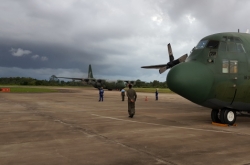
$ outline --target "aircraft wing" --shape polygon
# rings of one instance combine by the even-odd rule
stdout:
[[[62,78],[66,79],[77,80],[84,81],[88,83],[89,82],[100,82],[104,81],[104,79],[100,79],[90,78],[79,78],[65,77],[56,77],[58,78]]]
[[[70,79],[75,80],[79,80],[83,81],[84,78],[77,78],[65,77],[57,77],[57,78]]]

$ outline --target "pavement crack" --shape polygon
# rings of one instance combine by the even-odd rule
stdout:
[[[100,137],[105,140],[121,146],[134,151],[145,154],[154,158],[157,162],[157,164],[175,165],[178,165],[173,162],[165,160],[164,159],[164,158],[157,156],[151,153],[144,150],[138,149],[135,148],[125,144],[119,142],[115,140],[113,140],[105,136],[100,134],[83,128],[77,125],[68,123],[58,119],[53,120],[55,121],[68,126],[74,129],[78,130],[87,135],[93,137],[93,135],[97,137]]]

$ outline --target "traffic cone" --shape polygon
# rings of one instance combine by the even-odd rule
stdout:
[[[145,101],[148,101],[147,96],[145,97]]]

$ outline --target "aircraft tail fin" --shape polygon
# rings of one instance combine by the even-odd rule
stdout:
[[[89,66],[88,73],[88,78],[94,78],[93,75],[92,69],[90,64]]]

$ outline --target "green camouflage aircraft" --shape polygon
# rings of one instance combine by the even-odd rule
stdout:
[[[85,82],[85,83],[93,85],[93,87],[100,89],[102,87],[104,88],[102,89],[114,90],[112,89],[120,90],[126,87],[126,84],[129,83],[133,85],[135,84],[135,81],[129,80],[114,80],[100,79],[96,79],[93,77],[93,73],[92,70],[91,65],[89,65],[88,74],[88,78],[78,78],[62,77],[56,77],[59,78],[70,79],[75,80],[79,80]]]
[[[170,62],[160,65],[144,66],[141,68],[158,68],[160,73],[163,73],[167,69],[172,68],[167,75],[167,85],[171,90],[189,100],[199,105],[212,109],[211,114],[211,118],[213,122],[221,123],[231,125],[235,123],[237,116],[249,116],[250,112],[250,38],[250,34],[233,32],[229,32],[227,33],[219,33],[207,36],[200,40],[196,47],[193,48],[189,56],[185,55],[176,60],[174,60],[170,43],[168,46]]]

